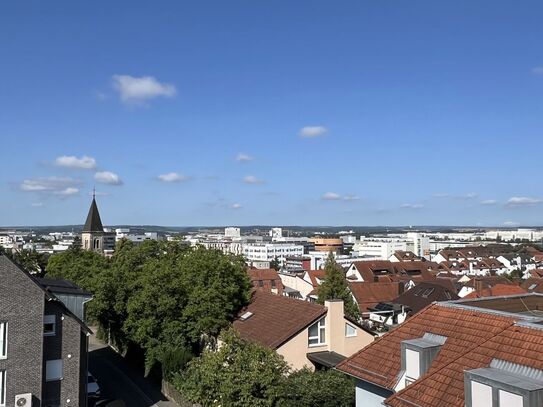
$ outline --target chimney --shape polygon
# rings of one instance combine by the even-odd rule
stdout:
[[[324,305],[328,310],[326,318],[326,339],[328,350],[333,350],[341,354],[343,350],[344,344],[344,304],[343,300],[337,299],[335,300],[327,300]]]
[[[483,289],[483,280],[481,279],[475,279],[474,282],[474,287],[477,292],[481,292]]]

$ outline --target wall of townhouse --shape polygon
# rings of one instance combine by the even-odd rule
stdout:
[[[16,394],[32,393],[35,405],[39,407],[42,395],[42,357],[44,295],[43,291],[20,270],[4,257],[0,255],[0,321],[8,323],[7,342],[7,358],[0,360],[0,370],[6,370],[6,407],[13,407],[15,403]]]

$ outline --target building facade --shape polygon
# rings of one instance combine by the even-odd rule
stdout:
[[[72,313],[60,300],[33,277],[4,256],[0,256],[0,399],[2,407],[29,406],[37,407],[60,406],[86,406],[87,364],[88,335],[90,331],[79,318]]]

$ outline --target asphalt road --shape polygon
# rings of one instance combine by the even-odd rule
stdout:
[[[127,407],[149,407],[153,406],[166,407],[178,407],[175,403],[168,401],[155,386],[151,384],[137,372],[127,365],[121,356],[94,337],[94,335],[89,338],[89,370],[96,378],[102,393],[102,397],[114,399],[120,399],[124,401]]]

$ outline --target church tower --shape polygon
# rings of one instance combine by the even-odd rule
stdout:
[[[81,240],[83,250],[94,251],[101,254],[108,255],[113,253],[115,242],[115,234],[111,232],[105,232],[102,223],[96,202],[95,193],[93,193],[93,197],[86,221],[83,228]]]

